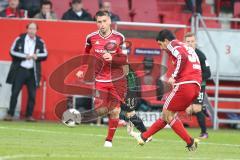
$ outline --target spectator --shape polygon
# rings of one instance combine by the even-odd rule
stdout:
[[[19,93],[21,90],[24,84],[26,84],[28,92],[28,100],[26,112],[25,117],[26,115],[26,121],[30,121],[32,122],[36,120],[32,116],[33,111],[35,103],[36,89],[39,85],[41,72],[41,62],[47,58],[47,52],[44,41],[40,37],[36,35],[38,28],[37,23],[32,22],[27,25],[27,33],[24,33],[17,37],[12,46],[10,51],[10,55],[12,56],[13,61],[11,65],[9,73],[7,79],[7,83],[12,84],[12,92],[10,102],[10,107],[7,116],[3,119],[7,121],[12,121],[13,119]]]
[[[29,18],[33,18],[34,16],[35,15],[40,12],[41,2],[42,4],[43,0],[20,0],[20,3],[21,9],[27,10],[28,12],[28,16]]]
[[[19,9],[19,0],[9,0],[9,4],[7,8],[0,13],[0,17],[15,18],[23,18],[24,16],[24,10]]]
[[[191,11],[193,13],[198,13],[202,14],[202,0],[185,0],[186,4],[187,10]]]
[[[56,16],[56,15],[52,9],[52,2],[50,1],[43,1],[43,3],[41,5],[41,11],[37,14],[33,17],[35,18],[40,19],[57,19]]]
[[[90,14],[85,10],[83,8],[82,0],[72,0],[70,4],[71,8],[69,10],[64,13],[62,19],[64,20],[68,20],[85,21],[92,21],[92,18]]]
[[[0,12],[4,10],[8,5],[8,0],[0,0]]]
[[[113,22],[120,21],[120,17],[117,15],[111,12],[111,3],[109,2],[103,2],[102,5],[101,10],[106,11],[110,13],[111,21]]]

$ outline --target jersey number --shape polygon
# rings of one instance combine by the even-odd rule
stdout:
[[[189,54],[188,57],[189,61],[193,63],[199,62],[199,59],[196,53],[193,49],[194,48],[188,47],[187,46],[187,50]]]

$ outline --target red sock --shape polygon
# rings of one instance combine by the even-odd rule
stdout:
[[[148,129],[146,132],[142,133],[142,138],[147,139],[154,134],[166,126],[167,123],[162,119],[160,118],[149,128]]]
[[[182,122],[178,119],[173,119],[171,123],[170,124],[171,127],[175,132],[176,133],[188,144],[191,144],[192,141],[190,136],[187,131],[184,127]]]
[[[106,141],[112,141],[113,137],[118,126],[119,119],[113,119],[109,118],[108,129],[108,134],[106,138]]]

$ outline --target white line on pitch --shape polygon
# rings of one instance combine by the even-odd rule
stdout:
[[[42,133],[57,134],[72,134],[74,133],[68,132],[63,132],[51,131],[35,129],[24,128],[20,128],[6,127],[1,126],[0,129],[10,130],[14,130],[30,132],[38,132]],[[200,144],[207,145],[223,146],[236,147],[240,147],[240,144],[227,144],[221,143],[205,142],[200,142]],[[167,142],[165,141],[169,142],[178,143],[182,143],[181,141],[173,140],[169,140],[163,139],[165,140],[157,139],[153,139],[153,141],[160,142]],[[105,135],[97,134],[89,134],[79,133],[75,133],[73,134],[84,136],[92,136],[105,137]],[[131,139],[131,137],[119,136],[117,136],[117,138],[124,139]]]
[[[112,157],[112,154],[111,157],[104,155],[77,155],[59,154],[60,155],[52,154],[48,154],[50,155],[44,154],[33,155],[25,154],[27,155],[21,154],[19,155],[12,155],[4,156],[0,157],[0,160],[9,160],[25,158],[59,158],[57,159],[66,158],[84,158],[103,159],[107,159],[112,158],[110,159],[114,159],[117,157]],[[160,160],[164,159],[169,160],[211,160],[216,160],[218,159],[214,159],[206,157],[169,157],[171,156],[163,157],[159,156],[161,157],[144,156],[138,157],[139,156],[135,156],[130,158],[133,159],[149,159]],[[121,159],[129,159],[130,157],[128,156],[121,156]],[[225,160],[238,160],[236,159],[222,159]]]

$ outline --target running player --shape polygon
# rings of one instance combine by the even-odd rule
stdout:
[[[196,48],[197,42],[194,33],[191,33],[189,32],[185,34],[184,39],[185,43],[187,44],[194,49],[199,58],[201,66],[202,73],[202,77],[201,90],[198,97],[193,103],[193,104],[189,106],[186,110],[187,113],[196,115],[197,119],[198,122],[201,129],[201,132],[199,138],[204,139],[208,138],[208,136],[206,124],[205,119],[205,115],[203,112],[203,102],[205,93],[206,83],[207,79],[210,78],[211,75],[210,66],[208,65],[206,57],[203,52]]]
[[[109,119],[108,128],[108,132],[107,136],[105,140],[104,147],[112,147],[112,143],[113,137],[118,126],[119,119],[120,107],[121,103],[125,103],[124,100],[125,95],[127,86],[126,77],[123,71],[123,66],[127,64],[127,56],[123,52],[120,46],[125,40],[124,36],[120,33],[116,31],[111,29],[111,23],[110,14],[105,11],[98,11],[95,16],[96,20],[97,26],[99,30],[90,34],[86,38],[86,46],[85,50],[86,54],[91,54],[97,59],[95,64],[91,67],[102,66],[94,69],[95,73],[95,85],[96,93],[94,99],[95,112],[100,116],[104,115],[108,115]],[[80,78],[84,77],[84,71],[79,70],[76,75],[79,79]],[[101,64],[98,63],[101,62]]]
[[[176,134],[180,137],[186,142],[188,150],[192,151],[196,149],[198,144],[199,139],[195,139],[190,136],[180,120],[178,119],[177,114],[180,111],[185,111],[188,106],[196,99],[198,95],[200,90],[201,78],[201,69],[199,60],[193,48],[189,47],[183,43],[177,40],[172,32],[166,29],[161,31],[160,31],[156,39],[161,49],[165,49],[175,64],[174,63],[175,68],[173,73],[169,79],[168,78],[168,83],[172,85],[173,88],[171,92],[168,96],[164,104],[163,109],[163,113],[162,118],[159,118],[146,132],[142,133],[135,134],[134,138],[135,137],[140,145],[144,145],[144,144],[148,138],[157,132],[162,129],[168,124],[169,124]]]

